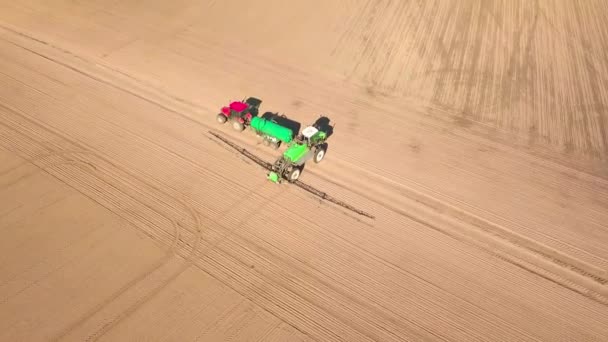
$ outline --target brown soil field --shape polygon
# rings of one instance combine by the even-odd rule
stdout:
[[[254,1],[150,0],[144,1],[0,0],[0,341],[608,341],[608,8],[603,0],[415,0]],[[263,169],[210,135],[215,132],[271,163],[280,152],[262,145],[250,130],[239,133],[214,121],[222,105],[251,95],[262,100],[261,110],[282,113],[306,126],[322,114],[336,124],[325,161],[307,166],[300,180],[376,217],[363,217],[291,185],[268,183]]]

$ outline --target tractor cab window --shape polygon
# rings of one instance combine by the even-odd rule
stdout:
[[[311,137],[313,137],[318,131],[318,129],[312,126],[308,126],[303,130],[301,136],[302,134],[303,142],[304,142],[308,145],[312,144],[311,143]]]

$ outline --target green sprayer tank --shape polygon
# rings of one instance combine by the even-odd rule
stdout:
[[[252,128],[262,133],[273,137],[280,140],[285,143],[289,143],[293,138],[293,132],[289,129],[285,127],[266,119],[258,117],[253,117],[250,124]]]

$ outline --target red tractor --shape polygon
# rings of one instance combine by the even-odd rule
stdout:
[[[217,121],[221,124],[231,121],[234,129],[238,131],[243,131],[247,125],[249,126],[252,118],[258,115],[259,107],[261,103],[261,100],[249,97],[247,100],[231,102],[229,105],[222,108],[220,113],[216,117]]]

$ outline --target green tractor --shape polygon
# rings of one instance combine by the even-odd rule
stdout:
[[[315,163],[321,162],[324,158],[327,150],[326,138],[327,140],[327,133],[313,126],[308,126],[302,132],[277,160],[272,166],[271,170],[268,174],[267,179],[275,183],[280,183],[284,180],[291,182],[297,181],[303,169],[305,163],[312,158]]]

